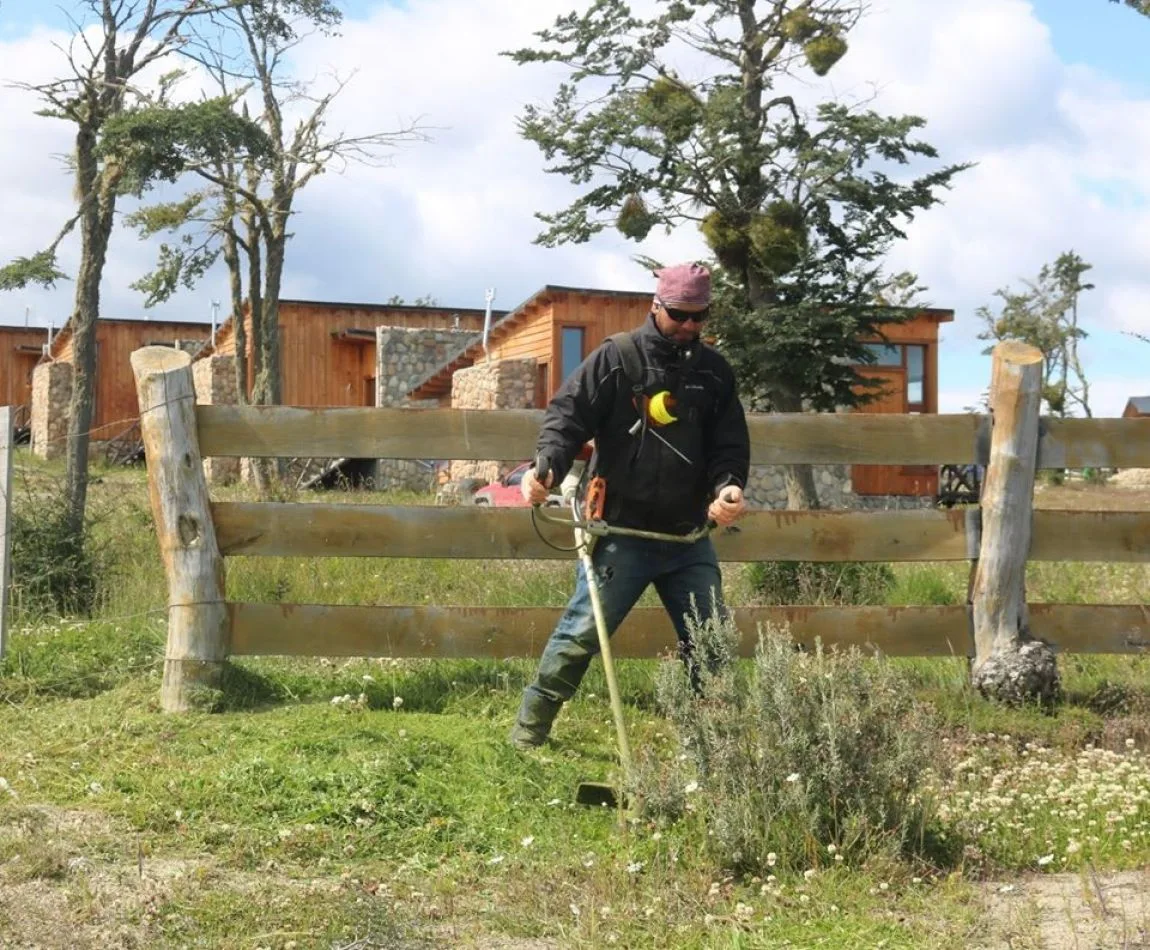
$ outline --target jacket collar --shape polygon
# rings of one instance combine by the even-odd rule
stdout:
[[[636,337],[640,346],[660,363],[665,364],[675,364],[683,361],[689,352],[695,348],[703,346],[702,340],[698,340],[689,347],[674,342],[664,337],[658,328],[653,314],[649,314],[646,320],[636,333]]]

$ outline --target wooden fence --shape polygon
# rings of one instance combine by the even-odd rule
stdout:
[[[133,353],[153,510],[169,582],[169,629],[162,702],[172,712],[194,706],[196,688],[213,683],[228,655],[280,655],[504,658],[539,654],[560,609],[457,606],[348,606],[230,602],[225,599],[224,560],[227,556],[343,556],[476,559],[573,557],[548,547],[535,536],[528,510],[334,504],[211,502],[202,469],[202,457],[350,457],[408,459],[515,459],[532,457],[541,419],[540,411],[492,411],[196,406],[188,356],[157,346]],[[992,403],[994,418],[972,415],[754,415],[749,419],[752,464],[831,463],[929,465],[955,463],[989,464],[982,506],[964,510],[754,511],[741,520],[738,533],[716,535],[716,548],[724,561],[957,561],[994,563],[994,574],[972,584],[972,603],[957,606],[735,608],[736,620],[745,631],[762,622],[787,623],[798,641],[865,646],[892,655],[975,656],[976,618],[1020,611],[1006,588],[1030,561],[1150,561],[1150,511],[1033,511],[1034,468],[1150,467],[1150,418],[1039,420],[1033,367],[999,347]],[[1142,605],[1031,604],[1014,621],[1061,652],[1130,653],[1150,649],[1150,609]],[[634,610],[616,636],[618,656],[651,658],[674,644],[674,634],[661,608]],[[1006,380],[997,379],[1001,356]],[[570,542],[557,528],[555,541]]]

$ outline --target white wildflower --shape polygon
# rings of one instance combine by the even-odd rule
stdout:
[[[699,785],[698,781],[690,781],[684,788],[684,793],[689,795],[694,793],[698,791]]]
[[[1045,866],[1051,864],[1054,860],[1054,854],[1048,854],[1038,858],[1037,861],[1038,866]]]
[[[487,864],[492,865],[496,865],[501,863],[505,860],[503,855],[496,855],[487,861]]]
[[[768,866],[773,867],[777,862],[777,855],[774,851],[767,854],[767,862]]]
[[[398,709],[403,706],[404,701],[402,697],[398,695],[393,698],[392,704],[393,708]]]
[[[795,772],[787,776],[786,781],[789,783],[797,783],[801,777],[799,773]]]
[[[805,880],[810,880],[816,876],[817,871],[814,868],[805,870],[803,875]]]
[[[628,874],[637,874],[643,870],[644,862],[636,861],[628,864],[626,869]]]
[[[525,837],[521,840],[521,847],[527,848],[531,846],[534,841],[534,837],[529,835]]]

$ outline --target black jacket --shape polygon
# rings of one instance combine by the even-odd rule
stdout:
[[[595,439],[595,471],[607,480],[605,517],[611,524],[672,533],[685,533],[705,523],[707,505],[721,487],[730,484],[745,487],[749,465],[749,439],[743,408],[738,398],[733,372],[723,356],[699,341],[687,348],[662,336],[650,315],[643,326],[632,332],[645,366],[643,393],[650,396],[664,389],[675,395],[677,421],[661,427],[643,426],[633,434],[629,431],[640,417],[618,348],[610,339],[601,345],[566,380],[548,406],[536,451],[547,459],[557,486],[586,440]],[[659,435],[690,461],[685,460],[660,440]]]

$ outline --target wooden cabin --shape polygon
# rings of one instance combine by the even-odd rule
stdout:
[[[567,376],[609,335],[638,327],[650,311],[652,292],[610,291],[547,285],[533,295],[494,326],[489,335],[487,347],[492,360],[533,357],[537,360],[535,395],[537,408],[545,406]],[[418,385],[410,394],[413,399],[437,399],[445,406],[450,405],[452,378],[456,370],[473,365],[484,358],[484,345],[480,340]]]
[[[117,438],[133,427],[139,416],[137,391],[129,360],[130,354],[136,349],[150,345],[181,345],[190,350],[198,349],[210,336],[211,324],[197,322],[161,321],[101,317],[96,322],[96,364],[92,435],[93,441],[103,441]],[[70,364],[74,359],[72,326],[70,320],[54,337],[43,361]]]
[[[885,340],[865,344],[876,357],[875,363],[857,367],[859,375],[885,382],[876,398],[855,411],[873,413],[936,414],[938,410],[939,325],[954,320],[954,310],[929,308],[917,311],[912,319],[884,327]],[[938,467],[918,465],[885,466],[853,465],[851,474],[852,488],[858,495],[894,495],[934,497],[938,494]]]
[[[1150,396],[1137,396],[1129,398],[1122,414],[1123,418],[1150,417]]]
[[[544,407],[570,372],[609,335],[639,326],[651,310],[652,292],[610,291],[547,285],[497,323],[489,335],[488,348],[492,360],[534,357],[537,363],[536,407]],[[879,397],[856,411],[867,412],[937,413],[938,409],[938,325],[953,320],[952,310],[922,309],[910,320],[886,328],[887,340],[871,343],[877,363],[859,367],[860,374],[886,381]],[[853,466],[852,485],[856,494],[937,496],[939,471],[933,466]],[[413,389],[409,395],[416,399],[436,399],[445,406],[450,404],[453,374],[484,359],[483,343],[476,343]]]
[[[279,322],[283,404],[295,406],[371,406],[376,404],[376,327],[383,326],[417,329],[457,329],[477,332],[483,329],[485,314],[484,309],[448,307],[330,302],[288,299],[279,301]],[[229,317],[216,332],[215,344],[198,355],[235,356],[236,348],[234,319]],[[248,396],[254,379],[251,356],[251,312],[245,312],[245,339],[248,356]],[[503,318],[505,311],[492,311],[492,321]]]
[[[15,424],[18,429],[26,425],[31,403],[33,369],[44,353],[49,333],[48,328],[21,326],[0,326],[0,405],[13,407],[16,412]]]

